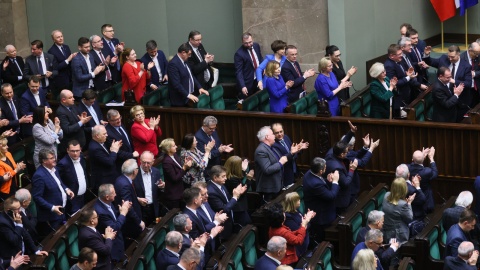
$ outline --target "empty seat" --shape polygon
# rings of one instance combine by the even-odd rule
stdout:
[[[224,110],[225,108],[225,103],[223,97],[224,90],[223,89],[222,85],[218,85],[208,90],[210,97],[210,108],[216,110]]]

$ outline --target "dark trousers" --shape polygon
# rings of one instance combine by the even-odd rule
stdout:
[[[84,206],[84,195],[77,195],[72,199],[67,201],[66,210],[67,208],[67,213],[71,216],[78,211]]]
[[[154,222],[156,218],[154,208],[153,202],[152,204],[148,204],[145,206],[143,206],[141,207],[142,211],[142,219],[144,222],[146,226],[148,226]]]

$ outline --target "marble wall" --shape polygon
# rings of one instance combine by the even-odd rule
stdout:
[[[243,28],[244,32],[249,32],[253,35],[254,41],[260,44],[263,55],[273,53],[270,48],[271,42],[277,39],[285,41],[289,44],[295,45],[298,49],[298,60],[303,71],[310,68],[317,70],[319,60],[325,55],[325,48],[329,41],[327,0],[242,0],[242,8]],[[313,86],[316,76],[307,80],[307,90],[313,90]]]
[[[5,56],[4,47],[9,44],[14,44],[17,49],[17,54],[23,57],[30,55],[30,48],[28,34],[28,24],[25,0],[0,0],[0,57],[2,60]]]

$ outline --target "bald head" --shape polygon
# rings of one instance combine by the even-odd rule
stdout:
[[[414,152],[412,156],[412,161],[417,164],[423,164],[424,160],[424,154],[422,153],[423,152],[418,150]]]
[[[474,246],[472,242],[466,241],[464,241],[459,245],[458,250],[458,254],[461,258],[466,259],[468,259],[470,256],[471,252],[475,251],[474,250]]]
[[[474,42],[470,44],[468,48],[468,52],[471,58],[477,58],[480,53],[480,44],[476,42]]]

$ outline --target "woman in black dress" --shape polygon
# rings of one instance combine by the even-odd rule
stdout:
[[[334,45],[328,45],[325,50],[326,52],[326,57],[329,57],[332,62],[333,66],[333,70],[332,71],[337,79],[339,86],[342,81],[347,81],[357,72],[357,68],[353,66],[346,72],[345,72],[342,61],[340,59],[341,53],[338,47]],[[335,95],[340,99],[340,102],[348,100],[350,97],[349,88],[345,88]]]

